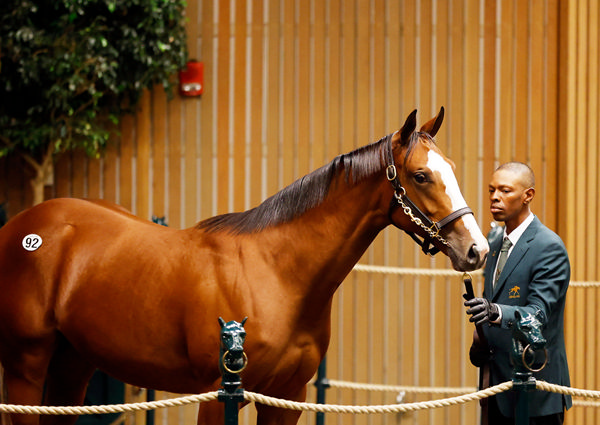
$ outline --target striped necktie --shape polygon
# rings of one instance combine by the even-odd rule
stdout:
[[[502,271],[507,260],[509,248],[513,245],[507,236],[503,240],[497,265],[495,277],[494,282],[494,286],[495,286]]]

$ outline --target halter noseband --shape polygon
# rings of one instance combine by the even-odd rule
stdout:
[[[402,229],[421,247],[423,252],[432,256],[440,251],[432,243],[434,238],[446,246],[448,243],[440,234],[441,229],[455,220],[466,214],[473,214],[472,210],[468,207],[464,207],[454,211],[439,221],[435,223],[419,209],[406,194],[406,190],[401,183],[396,168],[393,155],[391,139],[393,135],[386,136],[387,154],[387,159],[386,176],[393,186],[394,192],[394,198],[392,198],[388,215],[390,220],[395,226],[399,228],[392,219],[393,212],[400,206],[405,214],[418,226],[422,228],[428,235],[421,240],[416,233]]]

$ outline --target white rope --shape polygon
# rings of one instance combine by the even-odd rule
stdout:
[[[355,271],[366,272],[401,275],[416,276],[425,276],[448,277],[461,277],[463,273],[450,269],[434,269],[412,268],[400,267],[378,266],[361,264],[357,264],[353,267]],[[482,270],[471,272],[471,275],[482,275]]]
[[[556,384],[552,384],[544,381],[536,380],[536,389],[549,392],[553,392],[568,395],[579,397],[600,399],[600,391],[596,391],[579,389],[570,387],[561,386]]]
[[[508,381],[501,384],[482,390],[450,398],[421,402],[366,406],[359,406],[320,404],[283,400],[244,390],[244,400],[290,410],[332,413],[369,414],[382,413],[402,413],[450,406],[475,401],[501,393],[512,389],[513,385],[512,381]],[[218,399],[218,391],[159,401],[97,406],[62,406],[58,407],[0,404],[0,412],[6,413],[58,415],[70,415],[99,414],[129,412],[179,406],[195,403],[211,401]],[[579,397],[600,399],[600,391],[585,390],[562,386],[537,380],[536,389],[543,391],[559,393]],[[347,388],[359,388],[381,390],[415,389],[419,387],[408,387],[345,383],[341,381],[328,381]],[[421,387],[427,390],[421,392],[447,392],[467,390],[469,388],[431,388]],[[574,405],[600,407],[600,402],[575,401]]]
[[[215,400],[218,398],[218,391],[214,391],[197,395],[186,396],[178,398],[148,402],[91,406],[62,406],[58,407],[48,406],[38,406],[20,405],[0,404],[0,412],[7,413],[32,414],[57,415],[71,415],[100,414],[126,412],[131,412],[143,410],[152,410],[167,407],[175,407],[190,404]]]
[[[365,272],[387,274],[413,276],[447,277],[462,277],[463,273],[450,269],[434,269],[414,268],[379,266],[360,264],[356,264],[353,270],[359,272]],[[594,287],[600,287],[600,281],[571,281],[569,285],[573,287],[589,288]],[[474,277],[483,275],[483,271],[480,269],[469,273]]]
[[[510,381],[473,393],[455,397],[423,402],[407,403],[388,405],[358,406],[319,404],[289,401],[266,396],[248,391],[243,392],[246,400],[275,407],[288,409],[292,410],[331,413],[367,414],[384,413],[402,413],[450,406],[474,401],[494,395],[511,389],[514,384]]]
[[[477,391],[477,388],[473,387],[433,387],[411,386],[401,386],[377,384],[355,383],[346,381],[334,380],[328,380],[329,387],[338,388],[360,390],[376,391],[385,392],[403,392],[417,394],[465,394]]]
[[[594,407],[596,408],[600,407],[600,401],[591,401],[577,400],[573,400],[573,406],[580,407]]]
[[[596,287],[600,287],[600,282],[596,281],[573,281],[568,285],[571,287],[578,287],[587,288]]]
[[[338,413],[385,413],[404,412],[443,407],[470,402],[494,395],[512,389],[512,382],[509,381],[499,385],[469,394],[465,394],[457,397],[423,402],[390,405],[368,406],[357,406],[331,405],[295,402],[266,396],[248,391],[244,391],[244,397],[247,401],[251,401],[275,407],[304,411]],[[166,407],[172,407],[195,403],[215,400],[219,396],[217,391],[197,395],[187,396],[174,399],[149,402],[95,406],[59,406],[61,407],[16,405],[0,404],[0,412],[26,414],[64,415],[101,414],[109,413],[130,412],[141,410],[148,410]]]

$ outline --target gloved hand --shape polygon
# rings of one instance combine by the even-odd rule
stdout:
[[[472,298],[471,300],[467,300],[464,304],[466,307],[470,307],[465,313],[473,315],[469,319],[470,322],[474,322],[478,326],[483,324],[487,322],[491,322],[499,318],[500,313],[499,306],[494,303],[490,303],[487,299],[483,298]]]

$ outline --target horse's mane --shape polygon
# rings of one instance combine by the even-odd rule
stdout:
[[[345,170],[345,181],[350,184],[355,184],[367,177],[384,170],[382,149],[387,149],[386,142],[386,136],[378,141],[338,156],[329,163],[299,179],[267,199],[255,208],[242,212],[229,213],[205,219],[197,224],[196,228],[210,232],[225,231],[237,234],[258,232],[268,227],[288,222],[322,203],[327,196],[332,182],[339,173]],[[413,132],[409,142],[406,157],[407,158],[418,140],[424,133]],[[427,139],[432,140],[427,134]]]

